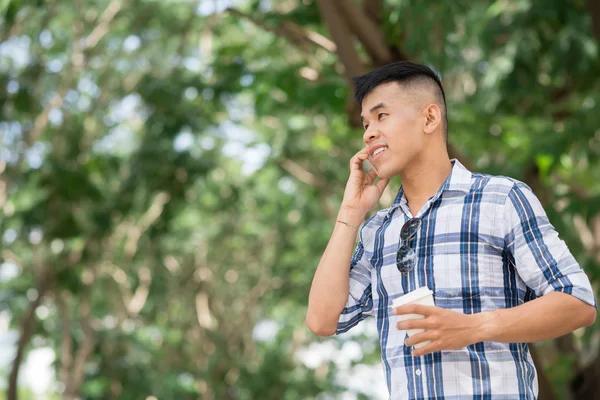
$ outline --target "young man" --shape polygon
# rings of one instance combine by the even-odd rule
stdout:
[[[445,96],[439,77],[428,67],[406,62],[384,66],[356,79],[356,98],[362,109],[365,147],[350,160],[350,175],[332,235],[316,271],[310,293],[306,323],[315,334],[325,336],[345,332],[370,315],[376,317],[387,384],[391,399],[535,399],[538,393],[536,371],[526,343],[551,339],[595,323],[596,303],[589,280],[549,221],[540,203],[528,186],[514,179],[470,172],[456,160],[450,160],[447,151],[447,125]],[[391,309],[392,300],[425,285],[434,292],[435,307],[409,305]],[[390,178],[397,175],[401,177],[402,185],[391,207],[378,212],[359,228],[370,209],[375,206]],[[363,173],[362,164],[370,155],[381,180],[374,185],[375,172]],[[398,314],[421,314],[423,319],[398,322]],[[407,337],[408,329],[426,329],[423,333]],[[427,341],[432,342],[416,350],[414,345]],[[358,233],[358,245],[352,254]]]

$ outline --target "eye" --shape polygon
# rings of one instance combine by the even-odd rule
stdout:
[[[387,114],[384,113],[379,113],[378,116],[378,121],[380,119],[385,115]]]
[[[367,123],[364,127],[365,132],[367,130],[369,125]]]

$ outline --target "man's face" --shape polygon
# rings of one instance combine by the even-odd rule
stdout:
[[[426,121],[426,117],[422,111],[421,99],[412,91],[406,91],[396,82],[390,82],[377,87],[363,99],[361,116],[365,130],[363,137],[364,142],[367,146],[370,154],[380,177],[388,178],[402,173],[413,159],[420,153],[424,146],[423,126]]]

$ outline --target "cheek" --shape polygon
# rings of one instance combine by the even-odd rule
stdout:
[[[402,135],[409,127],[406,119],[398,117],[389,117],[384,120],[380,122],[382,130],[389,136],[395,138]]]
[[[421,139],[420,131],[416,120],[412,119],[402,119],[399,118],[386,121],[385,129],[383,128],[389,141],[393,143],[396,143],[401,146],[412,146]]]
[[[394,130],[404,132],[413,132],[419,130],[419,125],[420,121],[414,114],[407,111],[406,113],[398,114],[390,118],[386,121],[389,125],[394,127]]]

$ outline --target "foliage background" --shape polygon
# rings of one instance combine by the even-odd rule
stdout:
[[[120,399],[242,399],[385,398],[375,328],[366,322],[346,337],[318,339],[302,323],[312,275],[328,239],[348,173],[346,160],[362,146],[357,107],[352,102],[351,77],[397,59],[428,63],[441,73],[447,92],[450,114],[450,153],[473,170],[524,179],[542,200],[551,219],[597,287],[600,274],[600,3],[592,0],[480,0],[476,1],[346,0],[163,0],[0,0],[0,228],[2,232],[0,275],[0,365],[7,399],[43,398],[17,376],[40,382],[40,354],[51,361],[50,385],[43,390],[49,398]],[[541,399],[600,397],[599,329],[595,326],[557,340],[532,346],[540,373]],[[380,204],[388,207],[401,182],[393,181]]]

